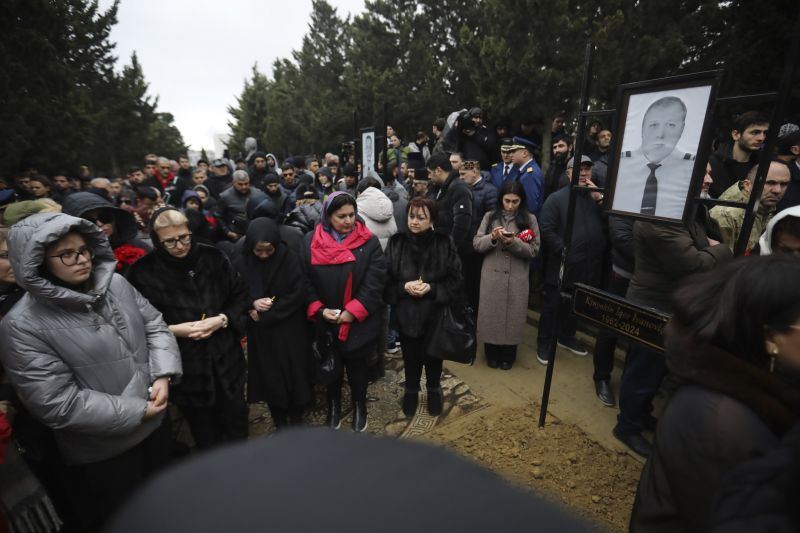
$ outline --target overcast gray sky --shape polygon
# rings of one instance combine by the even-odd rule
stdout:
[[[289,57],[291,51],[300,47],[310,21],[311,0],[121,0],[118,13],[118,24],[112,29],[111,40],[117,43],[115,51],[119,59],[119,67],[130,62],[130,56],[135,50],[150,87],[150,95],[159,95],[159,110],[172,113],[186,143],[193,149],[214,149],[213,135],[229,132],[227,108],[241,92],[246,78],[250,77],[252,65],[257,61],[259,70],[271,76],[271,65],[276,58]],[[328,0],[343,18],[349,13],[353,15],[363,12],[364,0]],[[106,9],[113,4],[112,0],[100,0],[100,8]]]

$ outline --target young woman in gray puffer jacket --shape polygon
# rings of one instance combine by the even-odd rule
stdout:
[[[33,416],[52,430],[69,468],[76,513],[84,531],[96,529],[147,475],[167,462],[170,452],[171,434],[167,412],[170,380],[179,379],[183,371],[176,341],[158,311],[116,271],[116,261],[107,237],[90,221],[59,213],[39,213],[22,220],[11,228],[8,238],[9,258],[18,284],[27,293],[0,322],[0,360],[19,397]]]

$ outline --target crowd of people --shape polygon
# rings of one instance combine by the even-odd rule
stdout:
[[[45,177],[33,163],[0,184],[0,363],[0,438],[12,427],[15,439],[29,450],[21,459],[44,488],[24,506],[3,509],[56,528],[61,520],[78,532],[96,529],[144,477],[169,462],[172,437],[169,403],[182,415],[198,451],[247,438],[249,403],[266,402],[276,428],[299,425],[314,398],[320,344],[334,350],[343,371],[325,384],[326,426],[337,431],[343,421],[342,390],[346,379],[352,401],[351,430],[361,433],[368,428],[367,385],[383,376],[384,355],[402,351],[405,377],[401,408],[407,418],[418,412],[424,382],[424,407],[431,416],[443,415],[442,358],[430,350],[436,319],[446,308],[473,308],[487,368],[511,371],[524,335],[530,304],[541,309],[535,358],[545,366],[556,346],[581,357],[590,351],[559,288],[583,282],[676,315],[667,333],[666,355],[638,344],[628,345],[614,436],[648,461],[634,508],[633,525],[670,530],[678,523],[690,531],[710,524],[712,500],[725,472],[757,452],[775,448],[800,415],[791,379],[798,360],[800,310],[796,284],[800,237],[800,126],[781,126],[776,151],[768,169],[746,254],[776,257],[730,261],[745,218],[743,208],[697,204],[689,225],[667,225],[605,213],[603,189],[613,162],[612,131],[593,120],[586,139],[577,140],[565,130],[563,114],[552,120],[547,171],[540,168],[542,136],[525,124],[514,135],[505,120],[487,128],[478,107],[433,122],[430,138],[422,131],[407,145],[390,126],[385,157],[376,157],[377,172],[333,154],[279,158],[261,150],[236,160],[190,161],[149,154],[122,178],[84,168],[76,175],[61,171]],[[747,202],[769,124],[759,112],[738,116],[729,139],[710,156],[700,197]],[[615,349],[625,342],[601,330],[593,347],[595,393],[604,406],[618,404],[611,383]],[[679,389],[660,421],[653,416],[653,399],[669,373]],[[561,272],[571,184],[577,189],[570,253]],[[721,409],[735,410],[727,426],[714,433],[706,422]],[[704,271],[707,276],[676,295],[680,283]],[[733,440],[739,446],[718,454],[717,447]],[[692,442],[715,433],[703,450]],[[642,435],[659,427],[654,444]],[[575,161],[575,143],[582,143],[580,161]]]

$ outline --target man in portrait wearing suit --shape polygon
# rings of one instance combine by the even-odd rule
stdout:
[[[642,123],[642,144],[636,151],[622,151],[612,209],[681,220],[691,179],[695,158],[694,154],[677,152],[675,148],[684,130],[687,108],[681,99],[673,96],[667,96],[657,100],[650,105],[644,115]]]

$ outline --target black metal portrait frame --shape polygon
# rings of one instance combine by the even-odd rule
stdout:
[[[611,148],[612,162],[606,183],[603,206],[609,214],[674,224],[687,223],[692,216],[694,201],[699,195],[705,171],[705,164],[709,154],[713,132],[713,111],[723,71],[715,70],[619,85],[617,93],[617,112],[614,119],[614,129],[617,133],[614,137]],[[683,206],[683,213],[680,219],[661,216],[643,214],[639,212],[621,210],[612,208],[618,181],[618,175],[621,159],[625,128],[627,124],[630,98],[635,95],[662,92],[676,91],[695,87],[709,87],[710,91],[701,129],[699,144]]]
[[[377,159],[375,153],[375,143],[377,138],[375,134],[375,127],[368,127],[366,128],[361,128],[358,143],[359,148],[358,155],[361,160],[361,179],[365,178],[367,173],[366,162],[364,159],[364,144],[365,134],[372,133],[372,139],[373,145],[372,152],[373,171],[377,172]]]

